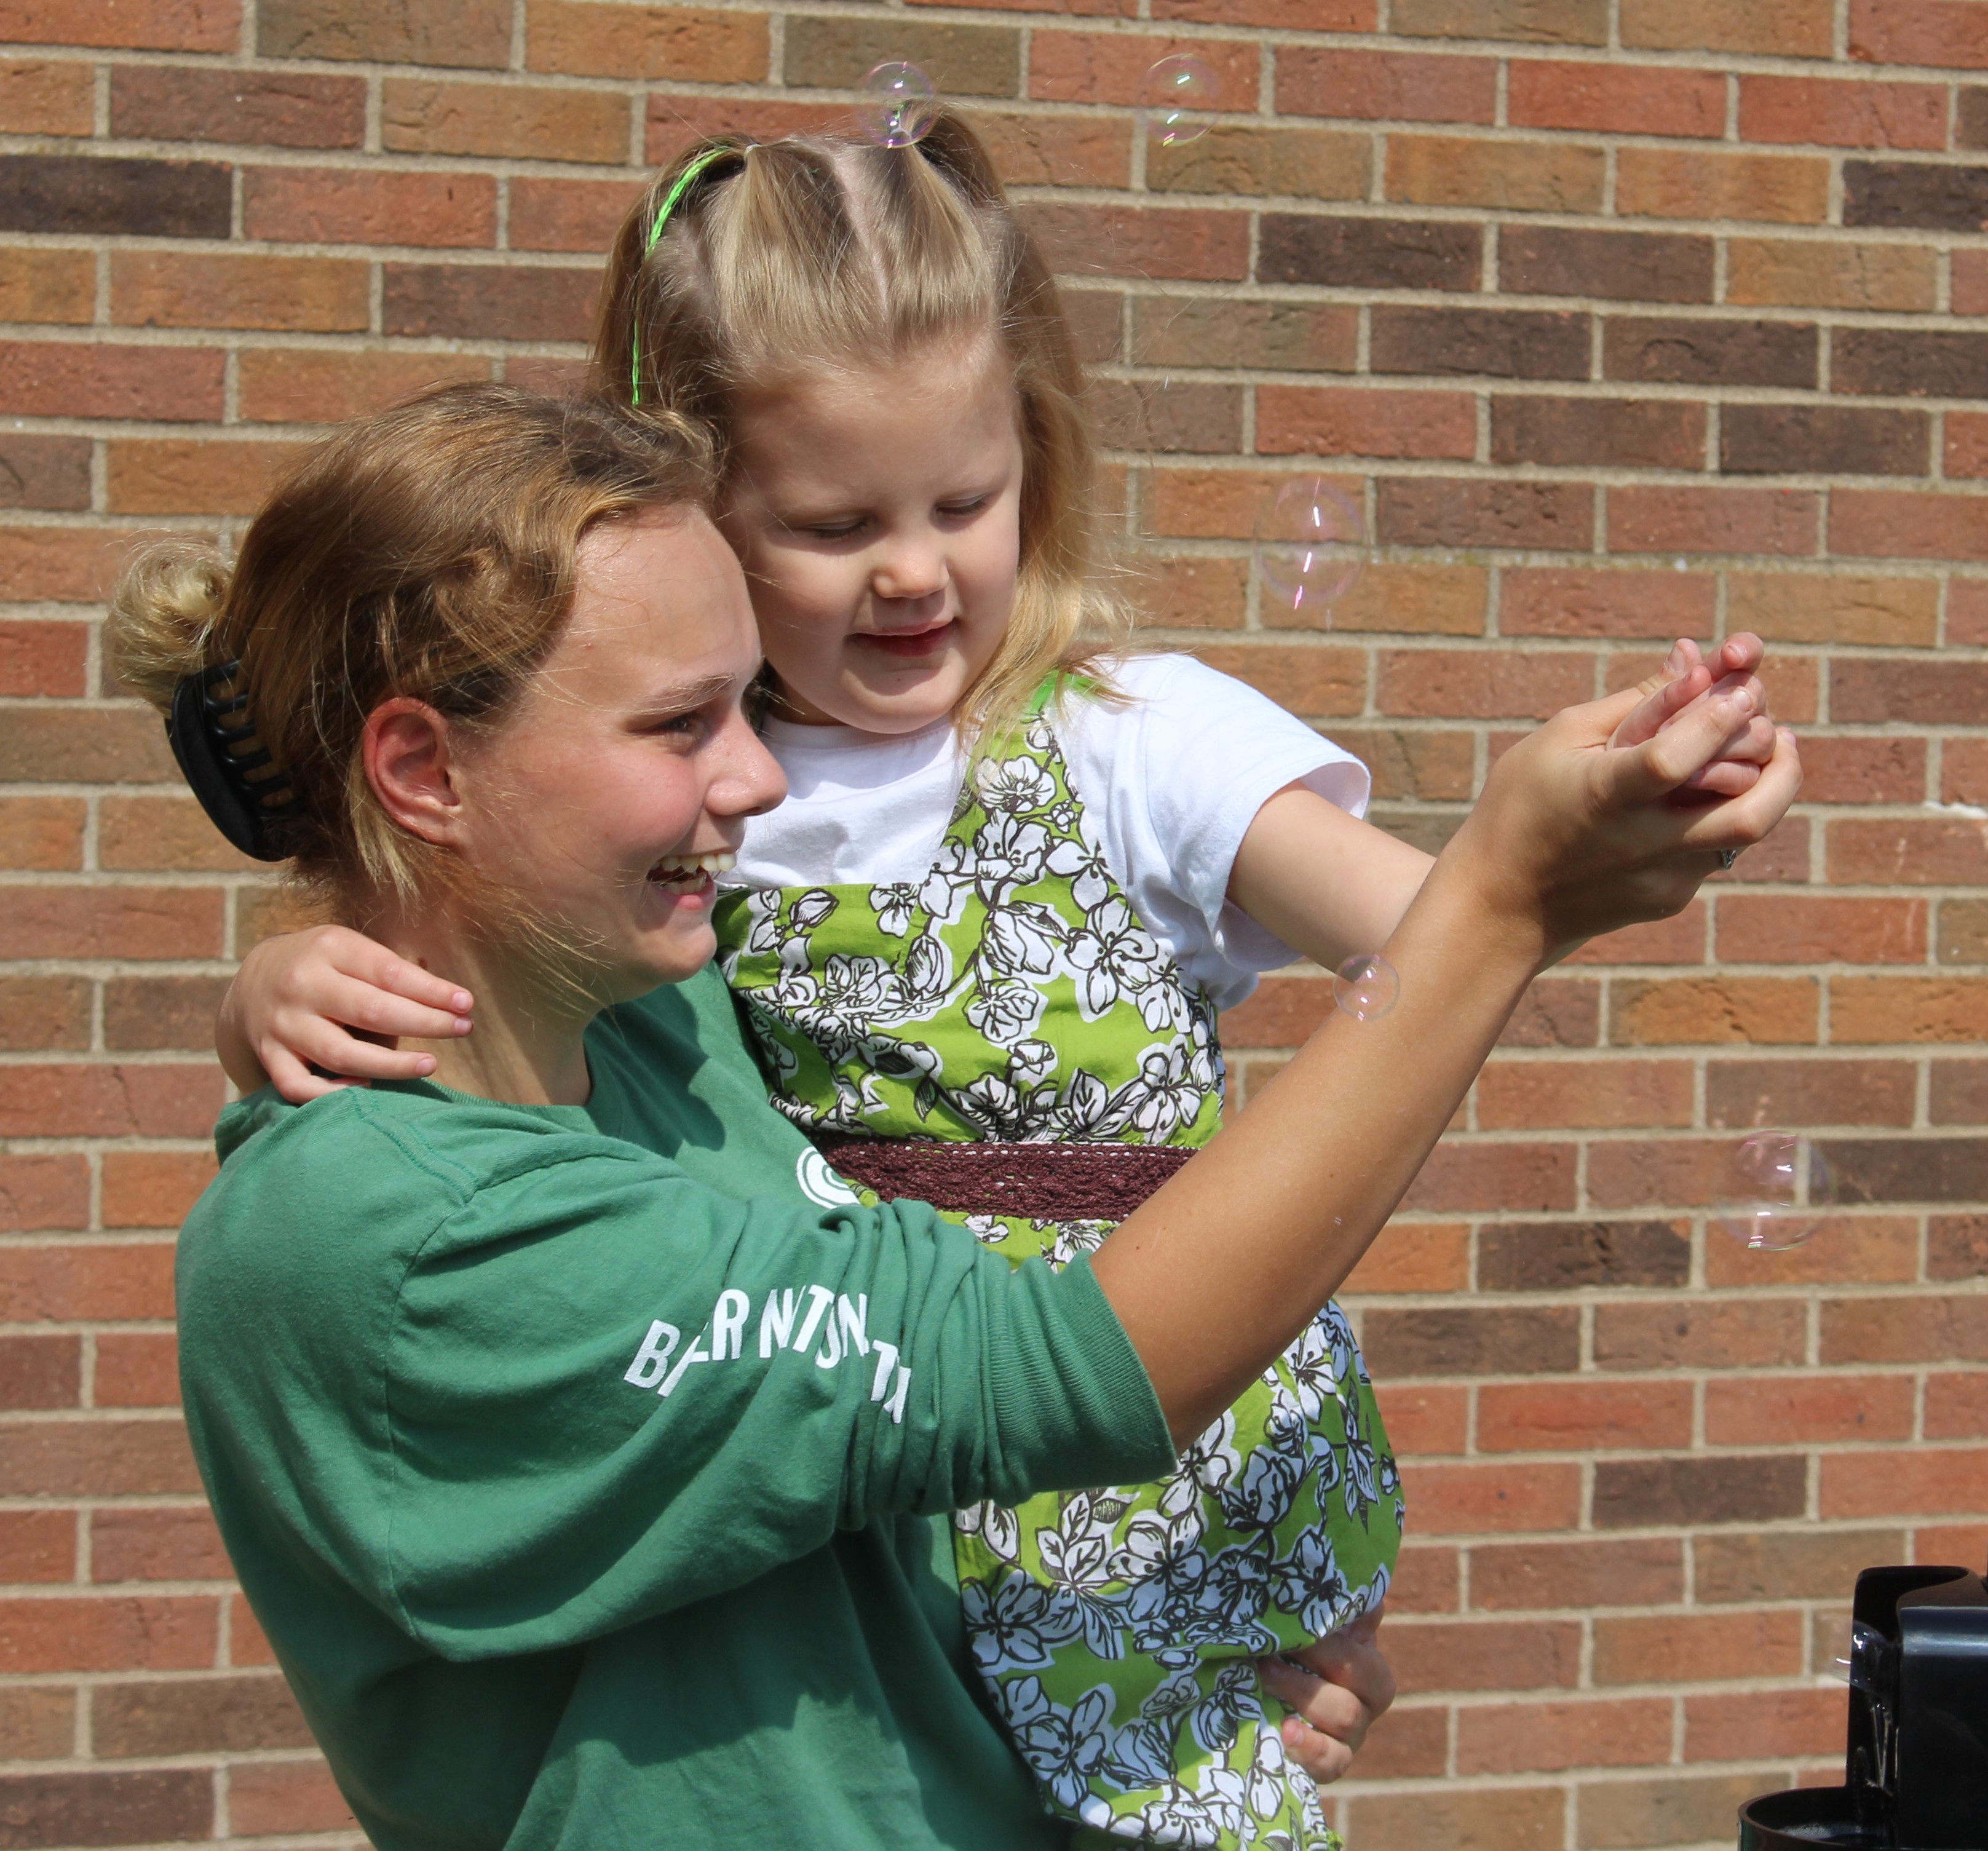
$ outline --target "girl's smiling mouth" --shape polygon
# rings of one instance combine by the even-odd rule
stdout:
[[[915,658],[933,654],[946,644],[955,627],[956,619],[948,616],[923,626],[879,631],[852,631],[853,638],[894,657]]]

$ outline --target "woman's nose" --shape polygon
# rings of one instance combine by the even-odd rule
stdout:
[[[715,763],[705,796],[705,807],[712,814],[728,817],[759,815],[773,809],[784,799],[788,788],[786,777],[742,710],[734,709],[715,744]]]

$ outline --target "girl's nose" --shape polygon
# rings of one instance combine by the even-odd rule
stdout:
[[[948,580],[944,552],[938,546],[908,540],[892,544],[879,557],[871,572],[871,588],[877,597],[894,601],[910,601],[926,597],[943,590]]]
[[[773,809],[786,795],[787,783],[785,774],[743,712],[735,706],[713,745],[713,773],[706,790],[705,808],[716,816],[757,816]]]

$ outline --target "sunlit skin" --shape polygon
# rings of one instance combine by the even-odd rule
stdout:
[[[1011,367],[992,340],[933,349],[879,369],[826,370],[745,396],[735,415],[734,458],[722,526],[747,571],[766,655],[779,682],[780,717],[892,736],[911,733],[950,716],[997,650],[1013,607],[1019,565],[1023,457]]]
[[[435,1042],[445,1080],[453,1068],[504,1097],[528,1096],[533,1075],[553,1098],[587,1096],[578,1030],[599,1007],[692,975],[714,956],[715,881],[698,859],[735,853],[746,821],[784,796],[784,777],[742,714],[742,698],[760,664],[752,613],[736,561],[708,519],[671,513],[602,526],[581,540],[573,609],[543,666],[493,733],[472,736],[411,699],[386,702],[368,719],[366,772],[394,821],[458,858],[476,878],[469,903],[433,897],[421,907],[384,909],[374,934],[403,956],[472,982],[479,997],[476,1043]],[[540,922],[552,940],[576,949],[563,969],[526,937],[478,932],[460,913],[492,901]]]

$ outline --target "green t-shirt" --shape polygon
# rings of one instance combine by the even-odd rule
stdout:
[[[228,1108],[217,1132],[223,1169],[186,1224],[178,1274],[184,1386],[195,1450],[239,1579],[360,1820],[384,1851],[442,1848],[1008,1851],[1057,1842],[1019,1763],[970,1688],[944,1512],[980,1499],[1153,1477],[1172,1460],[1163,1420],[1139,1362],[1087,1267],[1016,1269],[921,1205],[860,1207],[766,1099],[721,983],[712,972],[604,1015],[587,1035],[594,1096],[586,1108],[518,1107],[416,1084],[344,1090],[297,1108],[265,1091]]]

